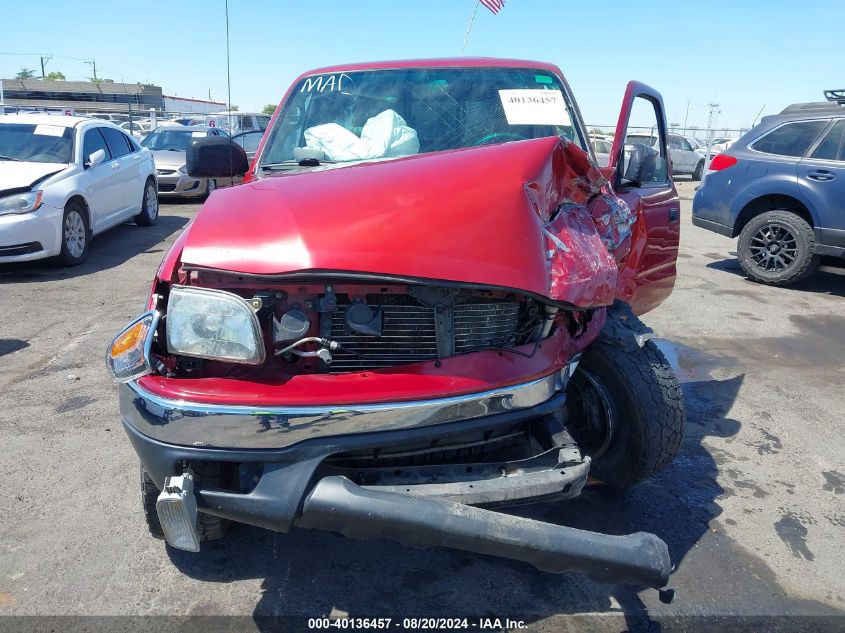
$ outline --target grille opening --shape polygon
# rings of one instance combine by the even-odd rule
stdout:
[[[403,364],[435,360],[438,356],[438,343],[435,308],[423,304],[410,295],[390,294],[367,294],[365,303],[374,311],[381,310],[383,319],[381,336],[364,335],[350,330],[345,321],[346,310],[352,302],[348,295],[338,295],[337,309],[331,313],[330,339],[338,342],[343,349],[334,353],[330,371],[337,372],[385,368]],[[453,306],[451,323],[448,327],[453,338],[455,354],[467,353],[481,348],[517,345],[520,316],[520,301],[487,297],[469,297]]]

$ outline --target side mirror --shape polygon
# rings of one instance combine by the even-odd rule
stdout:
[[[103,149],[99,149],[89,154],[88,161],[84,164],[85,168],[90,168],[98,165],[104,162],[106,157],[105,151]]]
[[[186,153],[186,165],[189,176],[200,178],[229,178],[245,175],[250,165],[243,147],[227,138],[219,137],[208,137],[196,141],[189,146]]]
[[[632,147],[625,170],[624,175],[625,180],[641,184],[653,180],[657,166],[657,162],[659,155],[658,151],[641,143],[634,143]]]

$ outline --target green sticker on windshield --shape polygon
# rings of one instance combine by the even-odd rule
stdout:
[[[535,75],[535,82],[538,83],[546,84],[550,84],[554,83],[553,78],[548,76],[540,75]]]

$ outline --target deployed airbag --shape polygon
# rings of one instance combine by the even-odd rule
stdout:
[[[307,149],[322,151],[329,161],[348,161],[396,157],[416,154],[420,147],[417,132],[406,124],[405,120],[394,110],[388,109],[367,120],[362,129],[360,137],[337,123],[330,123],[314,126],[305,130],[304,135]]]

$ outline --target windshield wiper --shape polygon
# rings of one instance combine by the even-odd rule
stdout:
[[[24,160],[20,158],[3,155],[0,155],[0,160],[6,160],[20,162],[25,162]]]
[[[268,163],[260,166],[261,169],[270,171],[274,170],[293,169],[300,167],[316,167],[325,164],[331,164],[335,161],[324,160],[326,159],[320,160],[312,158],[307,158],[300,160],[290,160],[277,163]]]

